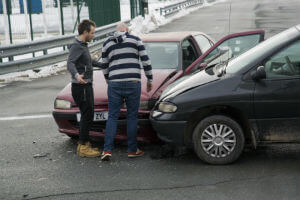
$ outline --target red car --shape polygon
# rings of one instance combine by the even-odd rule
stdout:
[[[149,119],[149,114],[155,103],[159,98],[165,88],[176,80],[195,71],[200,70],[209,65],[214,65],[219,63],[228,61],[230,58],[235,57],[253,47],[263,40],[264,36],[264,31],[253,31],[228,35],[216,43],[206,34],[199,32],[182,32],[154,33],[148,34],[141,37],[152,63],[153,73],[153,88],[148,94],[146,91],[146,85],[147,79],[142,72],[142,91],[139,111],[138,136],[138,141],[153,142],[158,140],[156,134],[152,128]],[[57,95],[54,105],[53,116],[59,128],[59,131],[66,134],[71,137],[77,137],[79,129],[78,119],[80,119],[79,109],[74,102],[71,93],[71,84],[69,84]],[[108,116],[108,108],[107,85],[104,77],[102,71],[95,71],[94,76],[94,81],[95,107],[94,122],[90,131],[90,135],[104,137],[105,127]],[[116,137],[117,140],[126,140],[126,109],[125,104],[120,113]]]

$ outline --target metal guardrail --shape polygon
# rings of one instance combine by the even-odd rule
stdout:
[[[202,5],[204,2],[204,0],[188,0],[186,1],[174,4],[161,8],[160,9],[160,15],[163,16],[167,17],[171,15],[176,13],[185,8],[188,8],[193,6]],[[212,0],[214,1],[216,0]]]
[[[3,74],[31,69],[66,61],[68,56],[68,49],[53,53],[48,54],[48,50],[59,47],[65,47],[73,42],[76,34],[69,34],[71,35],[62,36],[55,38],[41,40],[19,44],[13,45],[0,46],[0,59],[6,58],[10,58],[11,61],[5,62],[0,63],[0,75]],[[89,49],[91,53],[93,53],[101,49],[103,43],[107,34],[114,32],[116,27],[117,23],[112,24],[108,25],[102,27],[96,28],[94,42],[89,44]],[[25,59],[13,61],[13,57],[15,56],[38,52],[43,50],[43,55],[41,56]],[[129,24],[129,20],[124,22]]]

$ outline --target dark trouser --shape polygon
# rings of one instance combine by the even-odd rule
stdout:
[[[119,113],[125,99],[127,110],[127,126],[128,148],[128,152],[137,152],[137,138],[136,138],[138,126],[138,113],[140,101],[141,91],[141,83],[139,82],[123,81],[125,82],[108,82],[108,88],[109,114],[108,119],[106,123],[106,129],[105,138],[104,151],[109,151],[113,150],[114,144],[114,139],[116,132],[117,126],[117,122],[119,117]]]
[[[89,84],[78,84],[72,83],[72,95],[75,102],[79,108],[80,109],[81,117],[79,125],[80,125],[79,132],[79,143],[84,144],[88,141],[89,141],[89,131],[91,126],[93,122],[94,110],[94,96],[92,84],[88,83]]]

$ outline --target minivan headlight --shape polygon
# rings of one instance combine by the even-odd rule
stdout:
[[[175,104],[168,102],[161,102],[160,104],[159,102],[158,110],[165,113],[172,113],[177,111],[177,106]]]
[[[57,109],[70,109],[71,107],[71,102],[69,101],[58,99],[56,99],[54,104],[54,108]]]

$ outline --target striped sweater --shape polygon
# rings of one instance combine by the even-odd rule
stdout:
[[[128,33],[122,32],[115,32],[113,36],[111,36],[105,41],[103,45],[102,52],[103,72],[106,80],[113,81],[141,81],[141,70],[140,59],[142,64],[145,74],[149,82],[152,82],[152,70],[151,63],[144,46],[142,42],[139,38]]]

